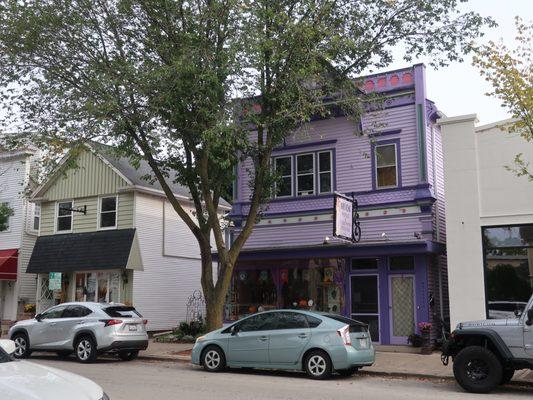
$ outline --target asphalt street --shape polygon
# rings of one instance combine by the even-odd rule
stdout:
[[[425,400],[479,399],[481,396],[465,393],[451,380],[428,380],[378,377],[362,374],[347,378],[335,377],[327,381],[314,381],[306,378],[304,374],[295,373],[247,370],[235,370],[216,374],[208,373],[187,363],[166,362],[139,360],[129,362],[107,359],[99,359],[96,363],[87,365],[80,364],[73,360],[59,360],[52,356],[32,357],[30,361],[73,372],[91,379],[101,385],[113,400],[151,400],[196,399],[200,400],[299,399],[353,399],[392,400],[398,399]],[[491,395],[489,399],[531,399],[533,395],[533,387],[501,387]]]

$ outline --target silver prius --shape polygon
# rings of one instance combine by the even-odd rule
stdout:
[[[113,303],[71,302],[54,306],[30,319],[17,322],[9,331],[9,338],[16,343],[15,357],[20,358],[29,357],[32,351],[44,351],[55,352],[61,357],[66,357],[73,353],[80,362],[88,363],[94,361],[100,353],[115,353],[122,359],[126,361],[136,358],[140,350],[145,350],[148,345],[148,336],[146,330],[146,322],[134,307]]]
[[[351,375],[364,366],[371,366],[376,358],[367,325],[357,321],[337,315],[295,310],[275,310],[252,315],[221,329],[216,330],[198,338],[192,352],[192,363],[203,366],[208,372],[218,372],[227,367],[245,367],[287,370],[303,370],[312,379],[326,379],[335,371],[342,375]]]

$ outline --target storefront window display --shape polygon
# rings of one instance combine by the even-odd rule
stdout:
[[[115,271],[111,272],[85,273],[76,273],[76,280],[75,297],[76,301],[116,302],[120,302],[120,273]]]
[[[235,320],[252,313],[278,308],[311,310],[340,313],[344,310],[344,292],[343,287],[345,267],[343,259],[307,259],[303,260],[283,260],[275,262],[249,263],[241,263],[236,267],[226,308],[226,319]]]

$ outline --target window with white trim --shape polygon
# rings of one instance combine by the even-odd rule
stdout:
[[[280,179],[276,181],[274,187],[274,191],[275,197],[287,197],[292,196],[292,156],[283,156],[274,158],[274,169],[277,174],[279,174]]]
[[[332,192],[332,155],[331,151],[318,152],[318,183],[319,193],[328,193]]]
[[[73,201],[69,201],[67,202],[61,202],[57,204],[56,227],[56,232],[68,231],[72,231],[72,225],[73,211],[72,213]]]
[[[117,196],[111,196],[109,197],[104,197],[100,198],[100,207],[99,228],[106,229],[115,228],[117,225]]]
[[[376,187],[379,188],[396,187],[398,183],[397,156],[397,150],[395,142],[390,144],[376,145],[375,150]]]
[[[315,176],[314,153],[307,154],[296,155],[296,164],[297,168],[296,175],[296,196],[302,196],[313,195],[315,192]]]
[[[1,210],[0,215],[2,216],[0,219],[0,232],[9,232],[10,230],[10,226],[11,218],[14,214],[14,212],[10,201],[0,201],[0,206]]]
[[[33,219],[32,228],[34,231],[38,231],[40,226],[41,209],[41,205],[39,204],[34,204],[33,213]]]

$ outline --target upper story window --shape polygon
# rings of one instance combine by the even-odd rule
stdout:
[[[115,228],[117,225],[117,196],[112,196],[110,197],[104,197],[100,198],[100,207],[99,228]]]
[[[9,232],[10,230],[10,220],[13,215],[13,210],[9,201],[4,201],[0,200],[0,232]]]
[[[72,230],[72,225],[73,211],[72,213],[73,201],[68,201],[66,202],[62,202],[58,203],[57,207],[56,224],[56,232],[66,232]]]
[[[376,188],[386,188],[398,186],[397,150],[396,147],[396,143],[392,143],[390,144],[376,145],[375,150]]]
[[[40,226],[41,209],[41,205],[39,204],[34,204],[33,217],[32,229],[35,231],[38,231]]]
[[[318,152],[318,175],[319,193],[328,193],[332,191],[332,155],[331,151],[327,151],[323,152]]]
[[[275,183],[275,197],[285,197],[292,196],[292,156],[285,156],[283,157],[278,157],[274,158],[274,166],[275,170],[280,176],[280,180]]]
[[[297,196],[302,196],[313,195],[315,192],[315,175],[314,156],[314,152],[309,154],[296,155],[297,173],[297,179],[296,183],[297,187]]]

